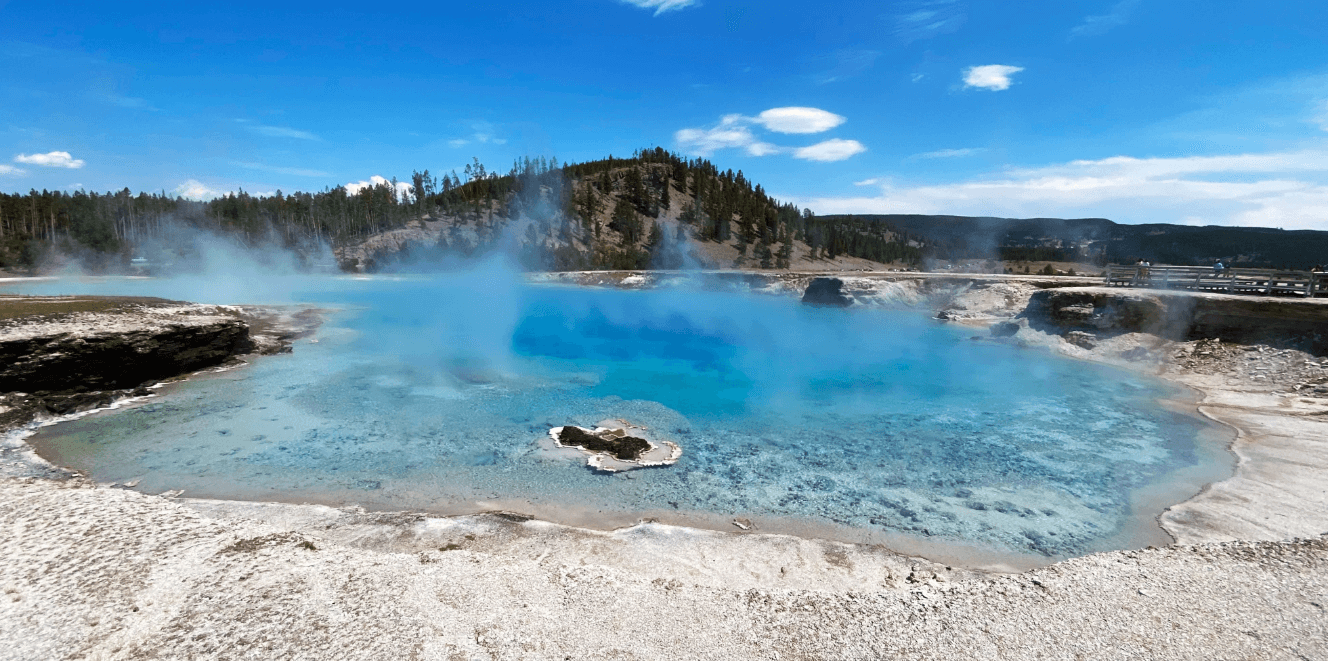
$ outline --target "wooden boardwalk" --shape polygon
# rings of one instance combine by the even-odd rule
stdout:
[[[1263,269],[1231,268],[1224,269],[1221,275],[1216,275],[1211,267],[1167,266],[1140,267],[1133,265],[1108,265],[1105,271],[1105,284],[1109,286],[1142,287],[1168,289],[1182,289],[1237,294],[1288,294],[1308,297],[1328,295],[1328,273]]]

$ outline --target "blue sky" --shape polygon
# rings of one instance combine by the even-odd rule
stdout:
[[[230,191],[314,190],[382,177],[408,179],[412,169],[459,170],[473,157],[504,170],[519,156],[540,154],[578,162],[656,145],[709,158],[722,168],[739,169],[774,195],[824,213],[943,213],[1018,216],[1104,216],[1123,222],[1168,222],[1328,229],[1328,3],[1129,0],[990,2],[955,0],[814,3],[665,0],[408,4],[188,3],[70,4],[10,0],[0,9],[0,190],[125,188],[204,196]]]

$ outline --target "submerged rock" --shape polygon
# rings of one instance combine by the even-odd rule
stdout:
[[[1018,333],[1026,324],[1021,324],[1014,321],[1006,321],[993,324],[990,328],[990,333],[993,337],[1000,338],[1012,337]]]
[[[1097,338],[1093,335],[1089,333],[1080,331],[1069,331],[1064,336],[1065,341],[1073,345],[1090,350],[1095,348]]]
[[[804,304],[827,307],[849,307],[853,302],[842,293],[843,282],[839,278],[819,277],[812,280],[805,291],[801,300]]]

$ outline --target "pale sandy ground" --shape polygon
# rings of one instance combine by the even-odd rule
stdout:
[[[0,479],[0,659],[693,659],[1328,659],[1328,514],[1325,398],[1307,396],[1282,381],[1317,373],[1306,357],[1280,353],[1250,370],[1234,352],[1196,361],[1196,343],[1165,343],[1140,335],[1118,337],[1089,351],[1029,332],[1029,339],[1082,358],[1128,362],[1204,389],[1203,412],[1242,429],[1237,475],[1164,514],[1161,523],[1185,544],[1156,549],[1096,554],[1008,576],[948,568],[881,549],[782,536],[719,533],[649,524],[603,533],[490,515],[446,519],[302,506],[171,499],[71,480]],[[1019,307],[1015,291],[960,292],[960,303],[979,321]],[[1136,347],[1147,348],[1155,362],[1145,364]]]

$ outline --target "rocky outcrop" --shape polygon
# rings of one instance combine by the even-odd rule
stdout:
[[[851,300],[842,293],[843,281],[838,278],[826,277],[819,277],[812,280],[805,291],[801,301],[805,304],[822,307],[847,307],[852,304]]]
[[[0,297],[0,431],[20,426],[43,414],[61,415],[103,407],[125,397],[147,395],[149,383],[224,363],[236,355],[258,350],[266,353],[283,351],[302,330],[317,324],[317,314],[297,315],[286,321],[273,314],[247,315],[237,308],[198,305],[154,299],[115,297],[5,297]],[[251,337],[248,319],[265,324],[257,342]]]
[[[1278,338],[1283,342],[1293,337],[1318,350],[1328,349],[1328,300],[1289,297],[1246,296],[1176,291],[1136,290],[1099,287],[1042,289],[1033,294],[1022,316],[1034,324],[1059,331],[1102,332],[1143,332],[1169,339],[1219,338],[1226,341],[1252,343]]]
[[[222,363],[234,354],[247,351],[250,347],[248,326],[241,320],[229,317],[198,316],[173,319],[165,323],[123,324],[116,328],[83,333],[58,323],[18,332],[0,333],[0,391],[33,391],[81,388],[96,390],[131,388],[148,381],[169,377]]]

